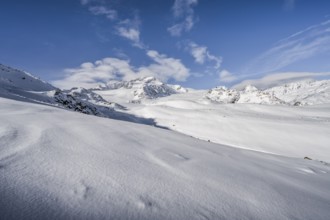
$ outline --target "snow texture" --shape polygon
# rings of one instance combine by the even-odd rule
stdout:
[[[7,219],[282,219],[328,219],[330,214],[330,166],[319,161],[284,157],[233,148],[203,141],[171,131],[153,127],[80,114],[48,106],[40,105],[0,98],[0,219]]]
[[[260,105],[243,103],[231,104],[218,104],[204,97],[205,91],[192,91],[182,94],[176,94],[158,99],[146,101],[139,105],[127,105],[127,112],[139,117],[152,118],[159,125],[203,140],[235,147],[288,156],[302,158],[306,156],[321,160],[330,161],[330,105],[328,104],[300,107],[288,105]],[[114,97],[108,91],[104,99]],[[119,98],[115,101],[120,103]],[[126,101],[122,99],[122,104]]]

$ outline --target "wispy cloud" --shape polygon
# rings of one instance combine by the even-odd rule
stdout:
[[[225,83],[229,83],[234,81],[237,80],[237,77],[233,74],[227,70],[223,70],[219,72],[219,81]]]
[[[138,14],[135,12],[132,19],[127,18],[123,19],[119,18],[119,16],[117,10],[107,7],[104,2],[100,0],[81,0],[81,4],[84,6],[88,7],[88,9],[92,14],[96,15],[103,16],[112,21],[115,28],[115,34],[129,40],[132,44],[132,45],[141,49],[145,47],[143,43],[141,42],[140,37],[140,25],[141,23]],[[101,38],[104,39],[104,37]]]
[[[111,20],[115,20],[117,17],[117,11],[112,9],[110,9],[104,6],[92,6],[88,8],[90,12],[94,14],[95,15],[103,15],[107,18]]]
[[[279,70],[289,65],[312,57],[330,51],[330,19],[320,24],[312,26],[302,31],[296,33],[287,38],[280,41],[272,48],[267,51],[258,57],[254,60],[242,71],[246,74],[252,73],[256,75],[256,74],[267,73]]]
[[[214,55],[209,51],[208,47],[202,45],[198,45],[198,44],[192,41],[187,41],[186,50],[188,50],[192,57],[193,56],[194,58],[196,63],[200,64],[204,64],[207,62],[213,62],[213,68],[218,70],[219,69],[220,69],[222,61],[222,57]]]
[[[138,16],[136,14],[135,17],[132,19],[126,19],[121,21],[117,24],[116,29],[118,35],[127,39],[131,41],[133,46],[143,49],[145,47],[141,41],[140,38],[140,20]]]
[[[319,72],[321,73],[315,72],[286,72],[282,73],[276,73],[267,75],[261,78],[245,80],[233,86],[233,88],[240,89],[241,89],[248,85],[253,85],[260,89],[264,89],[280,85],[287,83],[298,81],[306,79],[314,79],[318,77],[330,76],[330,72]]]
[[[146,76],[154,76],[165,82],[169,79],[174,79],[178,81],[185,81],[190,75],[190,70],[182,64],[181,60],[169,57],[154,50],[147,50],[146,54],[152,61],[151,65],[136,67],[131,65],[129,60],[110,57],[93,62],[95,63],[87,62],[82,64],[77,68],[65,69],[66,75],[62,80],[53,81],[53,84],[61,88],[70,88],[74,86],[89,88],[96,87],[97,85],[104,84],[113,79],[120,80],[129,80]]]
[[[176,21],[179,21],[167,29],[172,36],[181,36],[182,32],[186,32],[190,31],[193,27],[195,23],[196,19],[194,16],[194,12],[193,7],[197,5],[198,4],[198,0],[175,0],[174,4],[172,8],[173,14]]]
[[[284,0],[283,9],[287,11],[293,10],[295,7],[296,0]]]

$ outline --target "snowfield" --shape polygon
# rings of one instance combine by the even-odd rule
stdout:
[[[330,165],[318,161],[299,158],[291,158],[234,148],[198,140],[179,133],[150,126],[80,114],[52,107],[16,101],[0,98],[0,219],[314,219],[330,219]]]
[[[125,104],[125,99],[116,101],[128,107],[127,111],[130,113],[140,117],[153,118],[158,125],[204,140],[235,147],[253,150],[286,156],[302,158],[306,156],[311,158],[330,162],[330,104],[298,107],[299,106],[279,105],[264,105],[243,103],[233,104],[220,104],[205,98],[205,91],[189,91],[191,92],[180,94],[176,94],[166,97],[150,100],[146,100],[140,104]],[[120,90],[114,90],[114,94],[111,90],[108,91],[97,91],[105,99],[112,99]]]
[[[328,220],[330,215],[330,81],[308,81],[289,84],[261,91],[251,85],[240,91],[219,87],[208,91],[187,89],[177,85],[167,85],[152,77],[147,77],[125,82],[112,82],[93,90],[74,88],[70,90],[61,90],[27,73],[0,64],[0,219],[130,219],[135,220],[174,219],[186,220],[201,219],[295,219]]]

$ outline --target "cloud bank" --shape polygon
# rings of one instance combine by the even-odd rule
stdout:
[[[59,88],[68,89],[72,87],[77,87],[92,88],[102,84],[104,84],[113,79],[120,80],[131,80],[140,77],[153,76],[165,82],[170,79],[173,79],[177,81],[185,81],[190,75],[190,70],[182,64],[181,60],[169,57],[154,50],[147,50],[146,55],[153,61],[150,65],[146,66],[135,67],[131,65],[129,60],[110,57],[93,62],[95,63],[88,62],[81,64],[78,68],[66,69],[66,75],[63,79],[54,81],[52,83]]]

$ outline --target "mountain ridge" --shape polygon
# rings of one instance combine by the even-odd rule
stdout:
[[[128,81],[118,81],[114,80],[110,81],[104,85],[91,89],[87,89],[74,87],[68,90],[61,90],[31,74],[11,67],[0,64],[0,92],[5,93],[9,96],[23,99],[32,96],[31,100],[52,104],[54,101],[62,105],[70,99],[73,105],[74,102],[72,97],[81,103],[85,103],[85,107],[90,106],[98,106],[123,109],[124,107],[114,102],[110,101],[108,97],[104,98],[109,93],[110,97],[114,98],[118,95],[130,103],[140,103],[146,100],[150,100],[178,94],[191,92],[191,90],[178,85],[172,85],[164,83],[154,77],[144,77],[135,79]],[[216,103],[225,104],[242,104],[247,103],[256,104],[279,105],[289,105],[298,106],[330,103],[330,80],[323,80],[319,81],[313,80],[304,80],[260,90],[252,85],[248,85],[243,90],[238,90],[221,86],[210,89],[205,93],[205,98]],[[57,92],[57,98],[48,95],[56,93],[44,93],[52,90]],[[70,109],[76,109],[72,105]],[[118,90],[118,93],[113,92]]]

